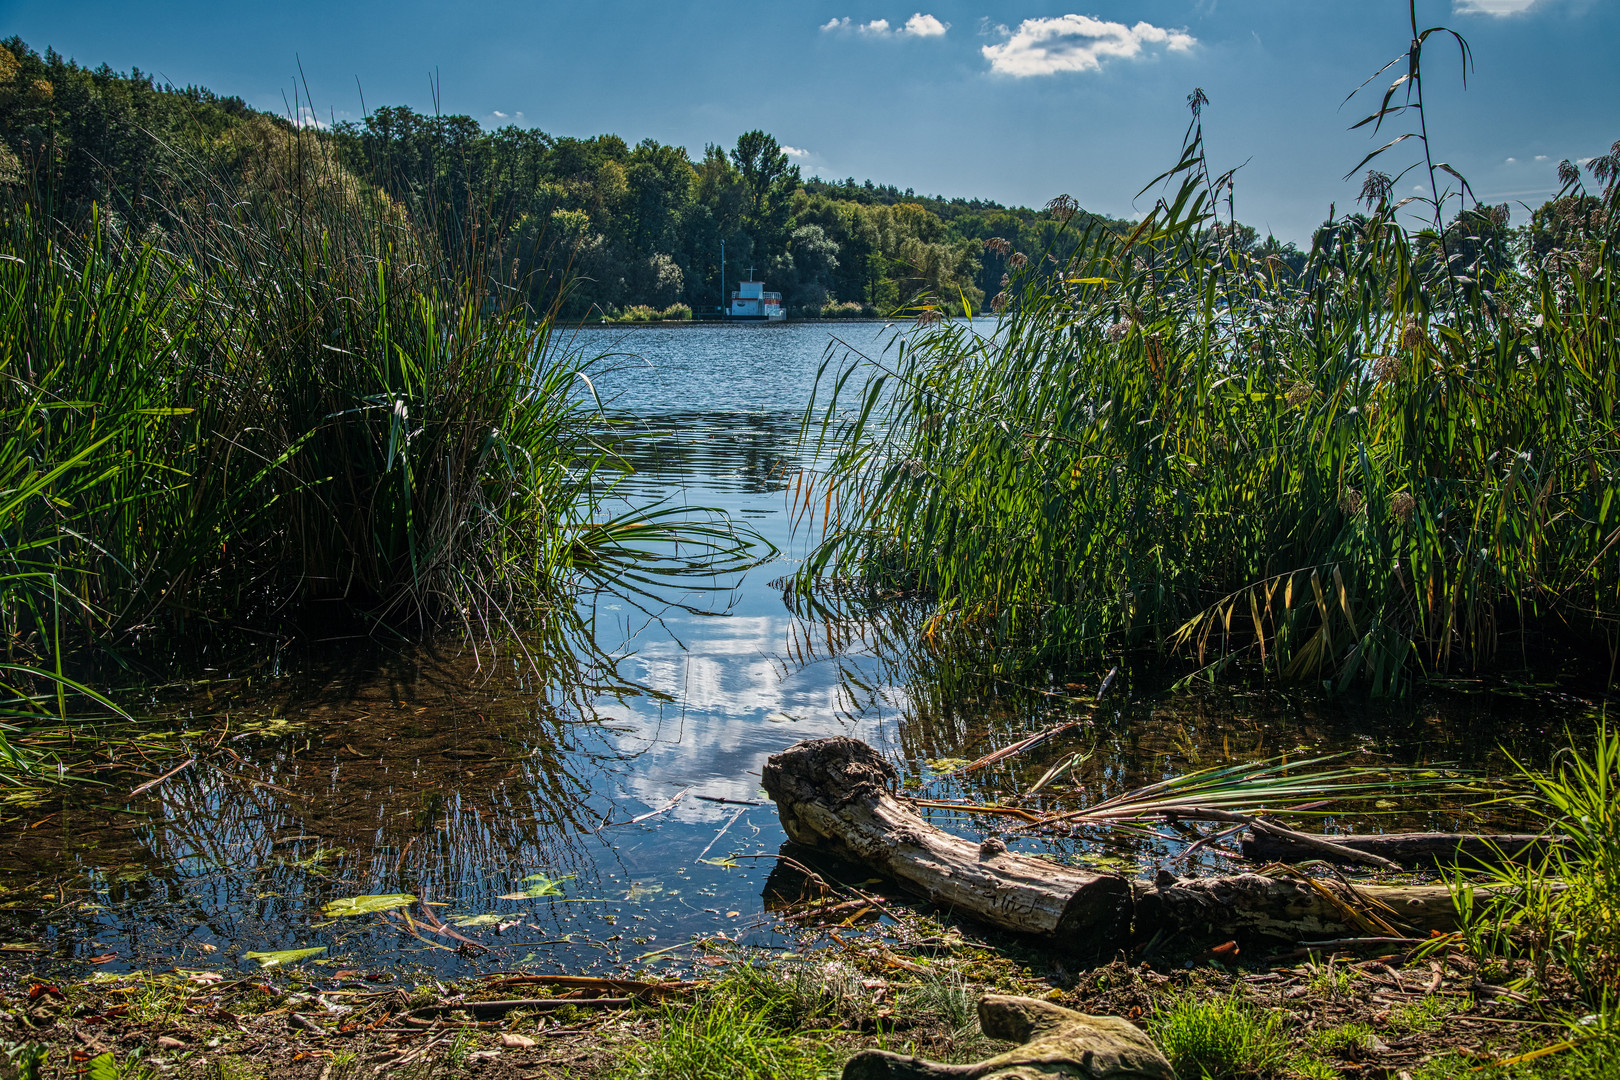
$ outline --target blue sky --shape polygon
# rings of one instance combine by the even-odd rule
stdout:
[[[1238,217],[1302,242],[1334,201],[1348,206],[1359,184],[1340,179],[1374,143],[1345,129],[1366,110],[1340,104],[1351,89],[1405,48],[1405,0],[1033,0],[989,5],[958,0],[806,0],[802,2],[425,2],[421,0],[231,3],[214,0],[0,0],[0,30],[92,65],[138,66],[180,84],[199,83],[267,109],[288,110],[302,66],[319,120],[358,118],[364,105],[407,104],[431,112],[436,71],[441,110],[573,136],[607,132],[683,145],[696,156],[709,141],[730,145],[741,131],[761,126],[791,148],[807,175],[866,178],[933,193],[1037,205],[1064,191],[1089,209],[1129,217],[1151,204],[1134,193],[1175,158],[1194,86],[1207,92],[1206,132],[1217,170],[1238,165]],[[1620,134],[1620,4],[1613,0],[1419,0],[1419,23],[1450,25],[1468,37],[1477,61],[1464,93],[1455,48],[1437,47],[1427,74],[1435,154],[1465,173],[1483,199],[1537,204],[1554,190],[1556,163],[1602,153]]]

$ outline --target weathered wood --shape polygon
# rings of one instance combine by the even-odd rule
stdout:
[[[1003,929],[1037,936],[1066,950],[1104,955],[1130,944],[1175,938],[1184,943],[1206,939],[1297,943],[1311,939],[1369,935],[1418,936],[1457,929],[1452,894],[1443,886],[1375,886],[1252,874],[1180,880],[1162,871],[1158,883],[1134,882],[1010,852],[996,839],[977,844],[930,825],[892,788],[896,772],[870,746],[848,737],[802,742],[769,759],[762,773],[763,786],[776,803],[786,832],[794,842],[860,863],[910,886],[936,902]]]
[[[1522,862],[1540,860],[1552,847],[1567,843],[1566,837],[1519,834],[1397,833],[1362,836],[1308,834],[1311,839],[1386,859],[1406,867],[1431,866],[1448,866],[1460,861],[1465,865],[1499,865],[1503,862]],[[1286,835],[1264,832],[1249,832],[1241,839],[1244,858],[1262,862],[1293,862],[1324,858],[1324,850],[1318,845],[1297,841]]]
[[[1455,907],[1449,890],[1443,886],[1388,886],[1356,885],[1353,890],[1340,882],[1245,874],[1177,880],[1163,874],[1159,883],[1134,882],[1135,935],[1140,940],[1179,934],[1185,939],[1229,938],[1251,942],[1299,942],[1314,938],[1334,938],[1393,930],[1422,937],[1434,931],[1448,932],[1457,928]]]
[[[893,792],[896,773],[869,745],[843,736],[800,743],[770,758],[762,773],[762,785],[776,803],[786,833],[795,842],[860,862],[912,887],[935,902],[1009,930],[1038,936],[1069,949],[1106,955],[1127,942],[1131,923],[1131,889],[1126,880],[1007,851],[1005,845],[992,839],[981,844],[952,835],[927,823],[907,801]]]
[[[1123,1018],[1091,1016],[1036,999],[988,995],[979,1002],[980,1027],[987,1036],[1024,1044],[1012,1050],[975,1064],[949,1065],[882,1051],[864,1051],[845,1065],[843,1080],[1036,1080],[1040,1078],[1069,1078],[1073,1080],[1175,1080],[1175,1073],[1147,1035]]]

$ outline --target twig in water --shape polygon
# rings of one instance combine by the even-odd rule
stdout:
[[[697,862],[702,862],[707,855],[735,822],[747,812],[748,807],[739,807],[723,824],[709,843],[697,857]]]
[[[136,787],[130,792],[129,797],[133,798],[153,788],[194,764],[196,760],[193,756],[180,765],[158,777]]]
[[[605,822],[599,828],[603,827],[634,824],[644,821],[662,814],[674,808],[677,804],[691,789],[687,788],[679,792],[660,807],[622,822]]]

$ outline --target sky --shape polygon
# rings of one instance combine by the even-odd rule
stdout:
[[[1335,202],[1341,211],[1353,202],[1361,180],[1344,180],[1363,155],[1405,127],[1386,127],[1377,143],[1348,126],[1375,108],[1392,70],[1346,105],[1346,95],[1405,49],[1410,35],[1406,0],[867,0],[603,0],[572,4],[543,0],[276,0],[275,4],[210,0],[0,0],[0,32],[93,66],[136,67],[179,85],[196,84],[314,123],[355,120],[382,104],[471,115],[490,127],[513,123],[561,135],[611,134],[684,146],[695,157],[753,127],[773,133],[808,177],[867,179],[929,193],[1039,206],[1063,192],[1093,211],[1132,218],[1153,206],[1138,190],[1176,160],[1194,88],[1206,93],[1205,133],[1214,172],[1236,167],[1236,215],[1264,232],[1303,244]],[[1556,164],[1602,154],[1620,135],[1620,0],[1418,0],[1419,27],[1446,25],[1463,35],[1474,55],[1465,90],[1458,48],[1449,38],[1431,37],[1424,67],[1432,152],[1465,176],[1481,201],[1512,204],[1517,221],[1556,190]],[[1384,158],[1398,170],[1414,161],[1410,140]]]

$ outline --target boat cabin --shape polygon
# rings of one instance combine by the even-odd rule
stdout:
[[[728,317],[736,319],[754,319],[770,321],[781,321],[786,319],[786,310],[782,304],[782,293],[765,291],[763,282],[750,280],[738,283],[738,290],[731,293]]]

